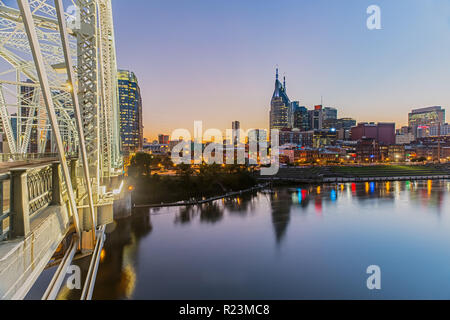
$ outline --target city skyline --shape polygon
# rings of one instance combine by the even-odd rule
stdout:
[[[114,2],[119,68],[134,70],[140,80],[143,94],[144,136],[152,140],[160,133],[169,134],[175,128],[192,128],[194,120],[202,120],[208,128],[226,129],[233,120],[240,120],[243,128],[268,128],[270,99],[273,89],[273,76],[276,65],[280,66],[280,77],[287,76],[287,89],[292,100],[299,100],[301,105],[310,107],[319,104],[323,95],[323,105],[338,108],[341,117],[351,117],[360,122],[374,122],[393,121],[400,127],[408,122],[407,114],[413,109],[438,105],[446,108],[450,103],[449,82],[446,76],[450,64],[444,52],[450,51],[450,5],[442,1],[377,1],[382,13],[382,30],[367,30],[366,25],[366,8],[373,3],[369,1],[348,1],[344,3],[282,1],[278,2],[232,1],[225,3],[199,1],[187,4],[170,1],[136,1],[132,6],[120,1]],[[131,30],[145,29],[145,35]],[[145,28],[139,25],[145,20]],[[173,112],[165,112],[169,107]]]

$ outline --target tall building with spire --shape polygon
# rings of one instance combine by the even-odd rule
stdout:
[[[284,78],[283,84],[279,81],[279,77],[278,68],[276,70],[276,74],[275,89],[272,98],[271,102],[270,119],[270,129],[277,129],[279,130],[293,127],[293,114],[291,104],[286,92],[286,79]]]

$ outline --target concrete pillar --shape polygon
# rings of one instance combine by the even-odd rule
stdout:
[[[62,198],[61,178],[60,173],[60,164],[58,163],[53,163],[52,166],[52,201],[51,205],[61,205],[63,201]]]
[[[30,228],[29,199],[27,181],[27,173],[26,169],[11,169],[11,216],[12,224],[11,237],[25,237],[29,235],[31,231]]]
[[[77,173],[78,160],[75,159],[71,159],[70,162],[70,176],[72,183],[72,187],[74,191],[74,193],[78,196],[77,190],[78,191],[77,183],[78,171]]]

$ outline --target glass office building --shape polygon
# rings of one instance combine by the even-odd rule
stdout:
[[[119,98],[120,108],[120,129],[123,153],[127,154],[141,150],[143,147],[143,127],[142,104],[142,100],[137,78],[133,72],[125,70],[119,70],[118,73]]]
[[[298,101],[294,101],[293,103],[292,101],[293,121],[293,126],[295,129],[299,129],[301,131],[309,131],[310,129],[310,122],[308,110],[305,106],[300,106]]]

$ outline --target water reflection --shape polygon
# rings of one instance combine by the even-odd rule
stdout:
[[[239,298],[236,292],[242,292],[242,298],[321,298],[323,293],[299,292],[299,288],[310,289],[316,286],[308,277],[314,277],[316,268],[345,267],[344,261],[338,263],[330,252],[350,257],[346,263],[365,264],[364,256],[368,253],[358,243],[366,241],[371,247],[371,252],[381,260],[392,261],[385,249],[378,250],[372,245],[391,239],[389,245],[400,243],[399,254],[414,256],[415,248],[408,246],[416,240],[416,235],[424,223],[431,223],[430,217],[440,217],[449,203],[450,181],[408,181],[404,182],[378,182],[334,184],[315,186],[307,185],[283,188],[217,201],[199,206],[143,210],[135,212],[134,217],[116,222],[106,241],[94,293],[94,299],[167,298]],[[331,297],[344,297],[347,291],[344,284],[339,292],[340,280],[327,280],[336,291]],[[277,283],[262,285],[267,270],[277,270]],[[283,247],[283,258],[271,256],[270,251]],[[331,219],[342,217],[336,228],[334,224],[323,224]],[[222,277],[228,281],[204,281],[211,277],[212,272],[215,278]],[[350,297],[360,297],[358,289],[353,288]],[[302,273],[289,273],[295,265]],[[366,225],[361,219],[370,216],[372,220]],[[393,226],[400,228],[391,234],[388,229]],[[395,240],[401,233],[407,241]],[[398,218],[405,214],[410,215],[419,214],[413,217]],[[431,238],[441,231],[430,228],[433,232]],[[371,238],[364,239],[364,234],[371,234]],[[401,290],[395,293],[401,297]],[[357,237],[351,232],[359,232]],[[415,231],[407,232],[408,228]]]
[[[255,201],[256,197],[255,194],[251,194],[247,193],[247,194],[240,195],[239,197],[235,198],[224,199],[223,203],[224,203],[225,208],[231,213],[229,214],[235,214],[239,215],[244,216],[248,213],[253,211],[255,207]]]
[[[93,297],[95,299],[113,299],[132,298],[136,282],[136,273],[135,269],[139,262],[139,258],[138,249],[140,240],[151,233],[152,226],[148,210],[137,209],[132,218],[117,221],[113,227],[113,231],[107,237],[102,254],[102,258],[96,284],[95,291]]]
[[[175,224],[189,224],[191,221],[199,212],[198,208],[193,206],[188,206],[184,207],[180,207],[179,212],[175,215]]]
[[[292,198],[287,189],[283,189],[276,192],[271,197],[272,221],[275,233],[276,242],[279,244],[283,239],[290,221],[291,206],[293,203]]]
[[[215,202],[211,202],[213,203],[208,203],[200,206],[200,221],[204,223],[209,223],[213,224],[218,222],[223,219],[224,212],[222,207],[217,203]]]

